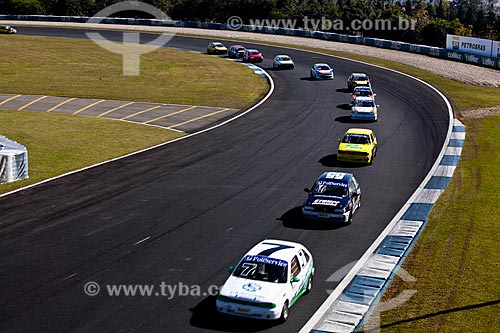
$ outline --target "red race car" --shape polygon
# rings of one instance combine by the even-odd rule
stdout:
[[[263,61],[263,56],[261,52],[255,49],[247,49],[243,57],[243,62],[246,62],[259,63]]]

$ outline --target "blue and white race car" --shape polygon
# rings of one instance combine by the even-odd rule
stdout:
[[[324,63],[317,63],[312,66],[310,73],[310,78],[314,80],[315,79],[333,79],[334,77],[334,70],[328,64]]]
[[[335,172],[324,172],[316,181],[311,189],[308,188],[304,189],[308,195],[302,207],[302,216],[307,219],[326,221],[341,222],[350,224],[354,213],[360,207],[361,201],[361,190],[359,184],[353,175],[349,173]]]
[[[217,310],[222,313],[239,316],[269,320],[287,321],[289,310],[301,296],[311,290],[314,271],[313,259],[311,254],[302,244],[280,240],[264,240],[256,245],[246,253],[235,268],[230,268],[231,274],[220,291],[216,303]]]

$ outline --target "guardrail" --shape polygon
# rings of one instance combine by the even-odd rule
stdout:
[[[261,26],[242,25],[237,31],[273,34],[280,35],[303,37],[370,46],[419,54],[477,65],[496,69],[500,69],[500,59],[485,57],[449,50],[442,48],[374,38],[348,35],[335,33],[298,29],[273,28]],[[176,27],[219,30],[235,30],[228,28],[227,24],[210,22],[198,22],[167,20],[146,19],[116,18],[107,17],[100,19],[100,23],[107,24],[138,25]],[[40,21],[85,23],[92,18],[89,17],[73,16],[54,16],[32,15],[0,15],[0,20]]]

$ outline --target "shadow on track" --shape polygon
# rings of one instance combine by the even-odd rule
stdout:
[[[351,108],[351,105],[347,103],[343,103],[345,104],[338,104],[336,107],[342,110],[349,110],[350,112]]]
[[[322,165],[326,167],[341,167],[358,168],[368,166],[363,164],[350,163],[338,161],[337,156],[337,154],[330,154],[332,155],[327,155],[321,158],[318,162]]]
[[[346,93],[351,93],[351,91],[347,88],[339,88],[335,90],[337,91],[335,92]]]
[[[346,224],[338,223],[326,221],[324,222],[318,221],[306,220],[302,218],[301,210],[302,206],[298,206],[291,209],[284,213],[281,217],[277,218],[277,220],[281,221],[283,226],[286,228],[294,229],[315,230],[333,230],[341,228],[348,225]]]
[[[225,315],[216,311],[216,300],[217,296],[208,296],[190,310],[192,314],[190,321],[190,325],[196,327],[209,330],[214,330],[226,332],[256,332],[266,330],[279,324],[279,322],[263,320],[253,320],[241,317]]]
[[[312,78],[309,76],[305,77],[303,77],[299,80],[307,81],[316,82],[328,82],[333,80],[330,79],[316,79]]]
[[[350,116],[340,116],[336,118],[335,117],[335,121],[342,123],[349,124],[359,124],[360,122],[352,120]]]

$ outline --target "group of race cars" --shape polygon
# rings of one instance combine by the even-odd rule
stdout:
[[[235,267],[230,267],[230,275],[220,291],[216,301],[217,310],[222,313],[251,318],[286,321],[288,314],[288,309],[303,295],[311,291],[314,269],[312,255],[302,244],[274,239],[260,242],[247,252]],[[302,218],[309,220],[336,222],[351,224],[354,213],[361,207],[361,188],[353,174],[341,172],[323,172],[310,188],[304,188],[307,197],[302,206]],[[337,160],[341,162],[372,164],[377,152],[377,140],[373,131],[365,128],[350,128],[338,142]],[[378,108],[369,77],[363,73],[353,73],[348,77],[347,86],[351,94],[351,119],[362,121],[378,121]],[[219,42],[214,42],[207,46],[207,54],[227,54],[228,58],[241,59],[245,62],[262,62],[264,58],[261,52],[255,49],[247,49],[241,45],[233,45],[228,48]],[[335,78],[334,68],[325,63],[315,63],[310,70],[310,80]],[[280,53],[273,58],[273,69],[294,69],[295,65],[291,57]]]

